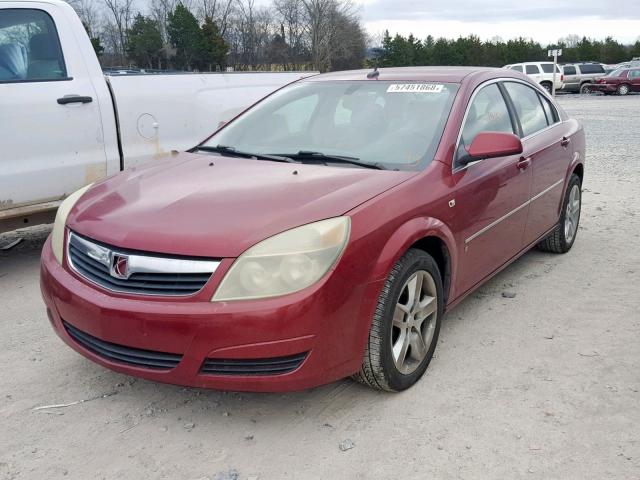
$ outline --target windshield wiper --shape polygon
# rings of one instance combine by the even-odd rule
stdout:
[[[247,152],[237,150],[233,147],[223,145],[213,146],[199,145],[192,150],[197,151],[203,151],[217,153],[223,155],[244,158],[263,160],[292,163],[296,163],[294,160],[285,156],[266,154]]]
[[[294,154],[287,153],[277,155],[283,155],[291,159],[298,160],[304,163],[304,161],[317,161],[325,164],[330,163],[343,163],[355,165],[365,168],[384,170],[386,168],[378,163],[369,163],[361,161],[358,157],[354,157],[335,155],[328,155],[321,152],[309,151],[300,151]]]

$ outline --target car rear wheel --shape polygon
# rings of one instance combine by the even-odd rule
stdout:
[[[551,94],[552,92],[552,84],[549,82],[542,82],[541,85],[547,92]]]
[[[442,281],[437,264],[431,256],[421,250],[411,249],[397,261],[390,273],[381,292],[372,322],[360,372],[354,376],[355,380],[377,389],[395,392],[404,390],[415,384],[425,372],[433,356],[437,343],[444,306]]]
[[[617,91],[618,95],[627,95],[629,92],[630,91],[629,86],[625,84],[622,84],[617,87]]]
[[[549,252],[558,253],[565,253],[569,251],[575,241],[578,231],[581,209],[581,183],[580,179],[577,175],[573,174],[570,179],[565,195],[562,211],[559,222],[551,233],[537,245],[538,249]]]
[[[580,88],[580,94],[590,94],[593,92],[593,88],[591,84],[589,83],[584,83]]]

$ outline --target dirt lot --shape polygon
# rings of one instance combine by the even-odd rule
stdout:
[[[39,479],[278,479],[439,478],[640,479],[640,156],[640,96],[617,98],[571,96],[560,99],[565,109],[585,123],[589,147],[581,229],[573,250],[563,257],[531,251],[446,315],[436,356],[425,378],[411,390],[397,395],[374,392],[348,380],[296,394],[241,394],[181,388],[134,379],[111,372],[89,362],[62,344],[48,326],[38,287],[39,251],[49,231],[46,227],[0,236],[0,246],[19,235],[26,240],[8,252],[0,252],[0,478]],[[79,402],[66,407],[34,410],[38,406]],[[343,452],[338,445],[348,439],[355,447]],[[503,298],[502,291],[515,292],[515,298]]]

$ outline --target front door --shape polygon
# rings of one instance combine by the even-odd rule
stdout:
[[[527,216],[531,174],[531,168],[521,162],[521,154],[483,160],[458,169],[454,163],[453,181],[456,192],[456,209],[459,213],[454,220],[454,230],[460,232],[457,245],[461,245],[457,291],[463,293],[469,290],[518,253],[523,247],[523,234]],[[516,133],[517,128],[507,109],[503,94],[497,83],[491,83],[477,90],[470,103],[460,138],[457,155],[463,154],[465,145],[469,145],[478,133],[485,131]]]
[[[67,19],[56,4],[28,2],[29,8],[24,8],[25,3],[0,2],[0,97],[2,104],[0,111],[0,144],[2,151],[0,158],[0,210],[25,205],[58,200],[86,184],[106,174],[106,162],[101,118],[96,94],[82,59],[83,52],[79,50]]]

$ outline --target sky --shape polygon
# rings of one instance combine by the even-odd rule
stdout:
[[[391,34],[399,33],[405,36],[412,33],[421,40],[427,36],[454,38],[463,35],[476,34],[484,40],[498,36],[505,40],[522,36],[531,38],[544,44],[556,42],[560,38],[572,34],[600,39],[611,36],[624,43],[633,43],[640,38],[640,0],[630,0],[614,6],[613,0],[521,0],[517,2],[506,0],[354,0],[360,5],[361,17],[370,35],[380,34],[387,28]]]

